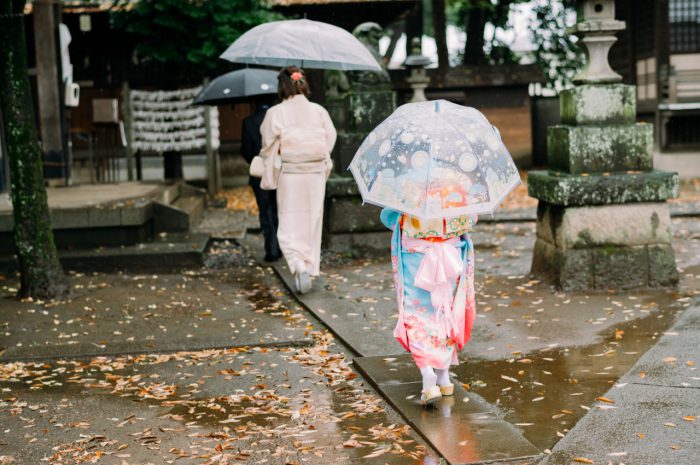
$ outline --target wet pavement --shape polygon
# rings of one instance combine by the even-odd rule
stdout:
[[[697,421],[700,411],[700,374],[696,365],[700,340],[700,305],[687,310],[676,323],[608,392],[598,398],[590,413],[554,448],[551,455],[542,464],[563,465],[582,459],[590,461],[584,463],[677,464],[696,464],[700,455],[700,426]]]
[[[123,463],[253,463],[278,464],[301,463],[353,463],[359,459],[368,464],[424,464],[426,448],[412,438],[410,428],[400,423],[379,397],[366,389],[328,334],[314,333],[314,345],[307,348],[248,348],[97,358],[81,361],[61,361],[33,363],[19,362],[0,365],[1,409],[0,456],[15,456],[18,463]]]
[[[181,350],[184,346],[189,349],[259,345],[309,344],[308,320],[282,288],[269,269],[253,266],[238,268],[234,271],[212,271],[205,269],[174,274],[73,274],[74,297],[68,303],[43,305],[37,302],[20,302],[14,298],[16,287],[0,284],[1,325],[0,340],[0,360],[68,356],[77,356]]]
[[[13,297],[18,283],[14,276],[0,276],[2,319],[0,370],[0,463],[29,464],[46,462],[56,464],[91,463],[139,464],[184,463],[200,464],[247,463],[293,464],[300,463],[438,464],[439,458],[352,367],[347,349],[337,342],[287,293],[270,268],[260,267],[233,241],[221,241],[209,249],[205,269],[160,275],[104,274],[71,274],[75,294],[71,301],[55,303],[20,301]]]
[[[416,402],[420,389],[420,376],[412,361],[392,339],[391,332],[396,321],[393,285],[389,263],[385,257],[347,261],[325,267],[312,292],[298,298],[359,355],[354,361],[366,376],[401,414],[451,463],[475,463],[492,458],[519,457],[520,437],[540,451],[548,452],[595,406],[597,398],[606,393],[673,324],[697,298],[700,288],[700,229],[695,218],[675,218],[674,222],[674,243],[681,275],[681,285],[677,291],[575,294],[559,292],[528,276],[534,232],[533,223],[481,223],[473,235],[476,251],[477,321],[472,339],[461,355],[461,364],[453,370],[453,379],[466,389],[465,396],[455,395],[455,405],[440,415],[450,421],[419,423],[425,412]],[[441,441],[451,434],[456,422],[461,422],[459,430],[470,431],[469,423],[476,420],[472,407],[485,403],[493,408],[475,413],[507,424],[514,440],[500,442],[493,451],[488,441],[478,440],[480,448],[464,449],[473,440]],[[274,266],[289,287],[292,279],[282,262]],[[696,349],[697,343],[685,340],[680,343],[686,352]]]
[[[0,276],[0,463],[138,463],[405,464],[474,463],[495,460],[510,464],[570,464],[577,458],[615,464],[690,463],[697,454],[697,383],[693,356],[700,338],[696,310],[700,288],[700,224],[693,218],[674,218],[674,243],[682,280],[678,290],[661,292],[576,294],[558,292],[528,275],[534,232],[533,222],[481,223],[475,232],[478,317],[473,337],[453,372],[457,393],[429,410],[418,405],[419,373],[391,335],[395,321],[395,294],[387,255],[355,260],[325,253],[322,276],[311,293],[297,299],[284,287],[289,278],[280,262],[274,268],[258,265],[260,238],[249,233],[242,241],[250,254],[233,240],[219,241],[208,252],[203,269],[163,274],[72,274],[76,295],[65,303],[19,302],[13,297],[18,282],[14,276]]]

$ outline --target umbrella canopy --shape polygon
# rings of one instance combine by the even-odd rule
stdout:
[[[231,62],[284,67],[292,65],[307,68],[350,70],[368,70],[381,71],[381,67],[367,48],[350,33],[338,27],[326,23],[303,19],[266,23],[252,28],[231,44],[220,57]]]
[[[264,69],[245,68],[227,73],[216,78],[209,83],[195,98],[193,102],[194,105],[216,105],[229,103],[233,100],[260,95],[273,94],[277,94],[277,72]]]
[[[365,202],[391,208],[423,219],[448,218],[462,215],[492,213],[509,192],[521,182],[516,166],[495,129],[481,113],[475,109],[440,100],[406,104],[400,107],[368,135],[353,158],[350,167]]]

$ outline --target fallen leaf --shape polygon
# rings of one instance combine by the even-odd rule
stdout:
[[[601,396],[597,397],[596,396],[596,400],[603,402],[610,403],[615,403],[615,401],[605,397]]]
[[[683,420],[689,422],[693,422],[697,419],[696,418],[695,416],[686,416],[682,417]]]
[[[575,462],[588,464],[592,464],[595,463],[591,460],[586,458],[581,457],[577,457],[573,459],[574,461]]]

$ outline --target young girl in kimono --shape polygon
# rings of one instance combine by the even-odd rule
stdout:
[[[321,106],[308,100],[310,89],[303,70],[291,65],[281,70],[278,76],[278,94],[281,102],[268,110],[261,125],[262,147],[260,154],[265,166],[261,182],[261,189],[277,189],[278,225],[277,236],[280,248],[295,279],[296,290],[304,294],[311,289],[311,276],[319,276],[322,228],[326,181],[332,170],[331,154],[336,138],[336,132],[328,112]]]
[[[399,312],[399,317],[393,336],[410,352],[423,378],[421,401],[426,405],[453,394],[454,388],[449,376],[449,366],[458,364],[458,352],[469,340],[475,314],[475,305],[473,281],[474,267],[474,254],[472,242],[468,233],[476,222],[476,217],[466,216],[433,220],[423,220],[385,208],[380,215],[383,224],[393,230],[391,253]]]

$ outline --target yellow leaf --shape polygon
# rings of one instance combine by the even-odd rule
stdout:
[[[697,419],[696,418],[695,416],[686,416],[682,417],[683,420],[689,422],[693,422]]]
[[[637,435],[640,439],[644,439],[646,437],[645,434],[641,433],[637,433]]]
[[[616,402],[610,399],[605,397],[599,396],[600,397],[596,397],[596,400],[603,402],[610,403],[614,403]]]
[[[573,459],[574,461],[575,462],[588,464],[592,464],[595,463],[591,460],[586,458],[581,457],[577,457]]]

